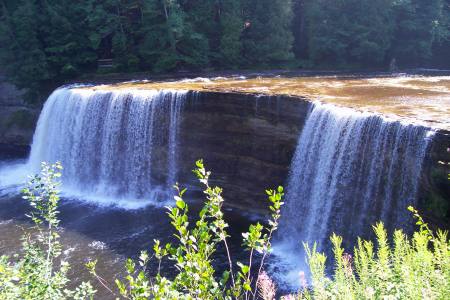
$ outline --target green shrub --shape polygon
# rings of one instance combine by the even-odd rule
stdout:
[[[34,224],[35,234],[26,234],[22,237],[23,243],[22,252],[11,257],[1,255],[0,262],[0,299],[88,299],[92,299],[95,292],[89,282],[83,282],[73,290],[66,288],[70,281],[67,275],[70,265],[60,258],[62,247],[59,241],[58,228],[59,230],[58,210],[59,194],[58,190],[61,164],[50,165],[42,163],[41,175],[32,176],[23,192],[23,198],[27,199],[33,208],[29,216]]]
[[[419,227],[410,240],[401,230],[396,230],[393,234],[392,245],[388,240],[388,235],[382,223],[373,226],[376,236],[376,247],[372,241],[359,239],[352,255],[348,254],[341,246],[343,238],[333,234],[331,238],[335,259],[334,271],[331,277],[327,276],[325,272],[326,256],[316,251],[316,244],[311,248],[305,244],[311,273],[312,283],[311,288],[305,287],[295,298],[300,299],[450,299],[450,246],[447,236],[447,232],[438,231],[435,235],[413,207],[408,208],[416,216]]]
[[[204,187],[205,201],[204,206],[200,212],[198,220],[191,225],[188,219],[188,205],[182,198],[185,191],[176,186],[179,195],[175,197],[176,205],[168,208],[168,214],[176,233],[177,245],[167,244],[161,248],[160,241],[156,240],[153,248],[155,257],[159,260],[160,265],[162,259],[167,258],[174,262],[177,272],[173,281],[161,275],[159,268],[155,278],[147,278],[145,270],[150,255],[143,251],[137,264],[129,258],[126,264],[127,275],[125,281],[115,280],[121,296],[127,299],[243,299],[255,299],[257,295],[257,279],[263,272],[263,264],[271,246],[270,240],[273,233],[277,228],[283,194],[283,188],[279,187],[275,190],[266,190],[272,213],[268,228],[258,223],[250,226],[249,231],[243,234],[243,246],[249,253],[249,259],[247,264],[239,262],[234,263],[227,242],[228,234],[226,230],[229,225],[224,221],[222,209],[223,201],[221,188],[209,186],[209,179],[211,172],[205,170],[203,163],[200,159],[197,163],[194,172]],[[229,269],[218,277],[212,263],[212,256],[216,250],[219,243],[223,244],[226,250],[229,265]],[[258,268],[253,271],[255,251],[262,255]],[[88,264],[92,274],[101,280],[95,272],[95,262]],[[234,270],[237,265],[238,271]]]

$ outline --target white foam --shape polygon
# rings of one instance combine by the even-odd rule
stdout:
[[[195,78],[191,78],[191,79],[189,78],[180,80],[179,82],[184,83],[197,82],[201,82],[210,83],[211,81],[211,79],[202,77],[197,77]]]
[[[94,241],[89,244],[89,247],[94,249],[97,250],[104,250],[108,248],[106,244],[104,242],[98,241]]]
[[[24,184],[27,180],[27,176],[30,170],[28,164],[23,162],[14,162],[10,163],[5,163],[0,166],[0,187],[4,187],[20,185]]]
[[[268,263],[268,270],[271,277],[276,281],[278,286],[282,288],[283,290],[296,291],[301,288],[300,273],[309,274],[309,268],[306,262],[306,255],[303,246],[300,242],[296,243],[292,241],[282,241],[284,242],[274,243],[270,259]]]
[[[90,204],[94,204],[100,207],[112,207],[130,210],[137,210],[148,206],[161,207],[170,206],[174,203],[172,195],[164,188],[154,188],[149,192],[147,197],[143,198],[137,198],[132,195],[113,196],[111,191],[109,192],[99,189],[94,192],[84,192],[77,189],[68,188],[63,186],[61,193],[62,197]]]

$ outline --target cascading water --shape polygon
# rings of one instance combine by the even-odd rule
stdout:
[[[97,91],[90,89],[69,89],[63,88],[55,91],[46,102],[40,116],[33,141],[28,167],[35,172],[42,161],[53,162],[60,161],[64,168],[63,174],[64,190],[69,194],[82,198],[86,195],[99,201],[113,201],[114,204],[135,207],[145,205],[145,200],[160,198],[176,180],[177,172],[179,119],[183,103],[188,93],[181,91],[150,91],[146,90],[120,91]]]
[[[300,242],[317,243],[319,250],[325,250],[324,244],[328,241],[330,234],[334,232],[352,240],[357,236],[366,235],[376,221],[382,220],[390,228],[411,224],[411,218],[407,210],[408,205],[416,205],[418,186],[422,165],[430,138],[430,131],[424,127],[387,120],[379,116],[325,104],[313,104],[299,139],[291,166],[286,195],[286,205],[283,210],[278,235],[278,250],[283,257],[287,252],[288,265],[305,270],[303,246]],[[298,269],[288,274],[283,280],[298,282]]]
[[[167,178],[166,183],[169,187],[175,183],[176,183],[178,168],[177,161],[178,163],[178,151],[179,121],[181,113],[182,105],[185,101],[185,93],[181,94],[177,94],[172,101],[170,101],[170,114],[169,137],[169,144],[168,149],[169,153],[168,164],[168,174]],[[171,97],[171,94],[168,95]]]

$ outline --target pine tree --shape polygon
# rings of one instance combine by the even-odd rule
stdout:
[[[243,45],[242,44],[241,36],[245,26],[242,14],[242,10],[241,1],[237,0],[221,0],[220,17],[220,21],[221,33],[219,54],[220,52],[220,65],[227,67],[236,67],[242,63],[242,57],[241,57]]]
[[[42,101],[46,95],[56,86],[80,74],[91,67],[96,58],[95,52],[88,41],[87,34],[89,30],[85,21],[85,11],[81,5],[73,5],[68,1],[53,1],[23,0],[16,3],[9,2],[2,0],[2,11],[0,25],[0,42],[3,46],[0,50],[0,60],[11,82],[20,88],[29,88],[28,101]]]
[[[450,0],[444,0],[443,5],[438,22],[438,26],[436,32],[436,37],[434,42],[432,51],[433,53],[433,66],[440,68],[450,68],[450,60],[447,53],[450,53]]]
[[[63,80],[67,80],[81,74],[95,65],[97,57],[94,47],[90,44],[88,34],[90,30],[86,17],[89,12],[85,10],[84,4],[73,3],[73,1],[63,0],[47,0],[42,3],[43,9],[41,13],[42,19],[40,27],[41,35],[41,39],[45,46],[45,52],[46,58],[52,77],[57,77]]]
[[[391,4],[392,0],[343,0],[335,1],[335,5],[329,5],[329,2],[325,0],[309,0],[306,4],[306,20],[308,28],[308,45],[310,56],[315,62],[330,64],[350,64],[374,66],[378,65],[386,60],[387,51],[390,48],[392,36],[392,13]]]
[[[362,66],[377,66],[381,64],[387,65],[387,52],[391,45],[393,24],[392,19],[392,0],[366,0],[364,1],[353,1],[351,5],[354,8],[349,7],[349,14],[351,19],[355,24],[351,34],[353,37],[352,43],[350,43],[350,59],[358,61]]]
[[[293,44],[293,36],[291,30],[291,25],[293,14],[291,0],[268,0],[250,1],[244,1],[245,25],[243,36],[244,58],[252,65],[264,65],[268,66],[289,60],[293,58],[292,46]]]
[[[153,70],[158,71],[171,70],[184,67],[197,67],[206,65],[208,62],[207,52],[208,46],[207,41],[204,36],[194,31],[193,26],[186,19],[186,15],[178,1],[174,0],[149,0],[145,2],[143,12],[143,26],[142,30],[143,38],[142,42],[139,48],[139,52],[146,66],[151,66]]]
[[[204,51],[203,56],[208,57],[208,62],[210,61],[216,65],[219,58],[218,55],[220,44],[220,22],[219,18],[220,12],[220,0],[211,0],[207,1],[201,0],[183,0],[182,3],[183,10],[186,14],[186,21],[192,25],[192,29],[195,33],[200,34],[203,38],[207,40],[207,46],[201,50]]]
[[[308,39],[306,23],[305,16],[306,11],[305,6],[307,0],[293,0],[293,7],[294,17],[292,23],[292,30],[294,38],[293,51],[296,57],[301,58],[306,58],[308,55]]]
[[[396,1],[394,9],[396,22],[395,41],[392,52],[393,57],[396,57],[401,64],[406,65],[420,65],[429,61],[432,56],[432,46],[438,37],[439,27],[439,22],[444,5],[444,0],[403,0]]]
[[[90,11],[87,15],[90,25],[89,38],[91,42],[96,48],[100,58],[113,59],[116,70],[121,71],[134,71],[138,69],[140,64],[139,58],[136,54],[137,50],[136,33],[139,29],[141,25],[141,9],[140,1],[134,0],[125,1],[119,0],[88,0],[83,4],[88,6]]]
[[[8,74],[10,81],[20,88],[28,88],[33,92],[28,95],[30,102],[41,96],[41,92],[46,81],[52,78],[44,50],[45,48],[41,40],[39,10],[40,12],[39,1],[20,1],[15,5],[2,0],[2,18],[0,28],[0,59],[5,72]]]

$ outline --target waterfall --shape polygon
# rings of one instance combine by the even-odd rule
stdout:
[[[177,180],[178,164],[178,148],[179,122],[182,106],[184,102],[185,97],[185,93],[177,93],[170,102],[170,114],[169,137],[169,144],[168,149],[169,153],[168,166],[168,174],[166,182],[167,186],[171,186],[175,184]],[[169,93],[168,97],[172,97],[171,93]]]
[[[63,88],[55,91],[45,103],[36,128],[28,164],[31,170],[37,171],[42,161],[53,162],[60,161],[63,166],[63,191],[81,198],[87,195],[99,201],[111,201],[115,204],[136,207],[148,203],[142,199],[148,200],[165,197],[165,192],[177,181],[178,137],[182,106],[187,94],[183,91],[134,90],[130,91],[97,91],[90,89],[72,88]]]
[[[381,220],[390,228],[399,227],[404,228],[413,221],[406,207],[417,204],[417,194],[422,165],[430,138],[430,132],[427,128],[385,119],[377,115],[359,112],[346,108],[341,108],[327,104],[313,104],[299,139],[291,165],[286,192],[286,204],[283,210],[278,235],[278,243],[280,251],[288,254],[291,260],[304,260],[301,241],[310,243],[317,242],[319,250],[323,251],[330,247],[329,236],[334,232],[351,241],[358,236],[367,234],[375,222]],[[297,264],[302,268],[306,268],[304,261]],[[294,273],[294,282],[299,280]],[[296,253],[296,258],[291,257],[292,253]]]

